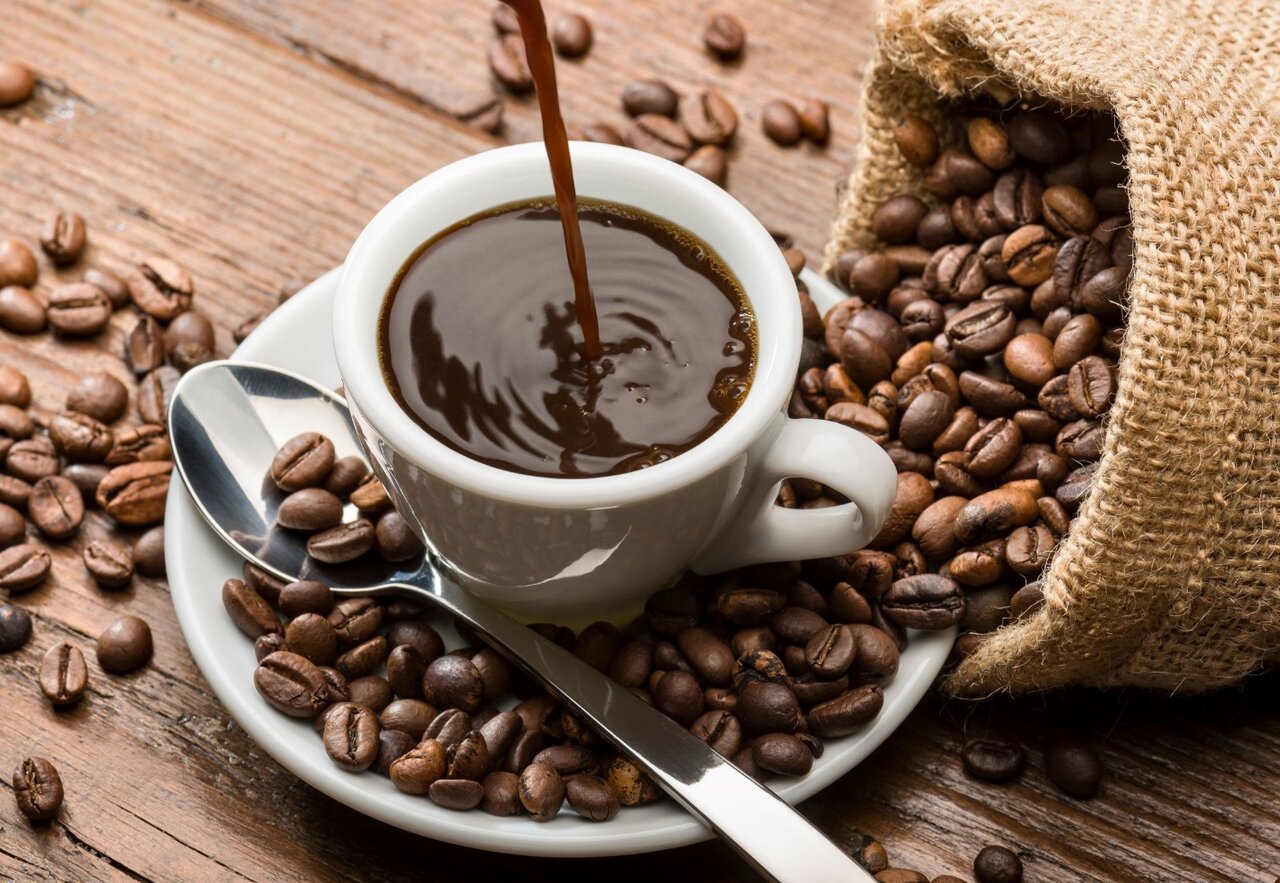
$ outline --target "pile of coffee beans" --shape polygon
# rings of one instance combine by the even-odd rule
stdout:
[[[651,802],[660,792],[630,761],[611,752],[598,735],[466,629],[459,629],[467,646],[449,652],[421,608],[412,603],[365,598],[338,599],[326,585],[308,580],[286,584],[248,565],[241,578],[226,581],[221,594],[230,619],[256,644],[255,685],[265,701],[286,715],[311,718],[335,764],[350,771],[374,769],[407,793],[424,795],[442,806],[550,819],[567,799],[571,809],[596,822],[613,818],[619,807]],[[854,734],[875,717],[884,703],[881,685],[895,674],[908,627],[941,628],[952,621],[914,603],[910,581],[900,586],[878,552],[860,552],[838,558],[748,568],[711,579],[691,576],[650,598],[644,613],[624,630],[600,621],[577,633],[560,625],[531,626],[664,712],[755,777],[805,775],[823,750],[823,740]],[[309,532],[308,552],[327,563],[344,563],[369,554],[395,561],[421,552],[421,546],[360,458],[335,459],[332,441],[314,432],[286,441],[271,464],[270,477],[286,493],[278,519],[285,528]],[[344,500],[354,503],[361,517],[341,524]]]

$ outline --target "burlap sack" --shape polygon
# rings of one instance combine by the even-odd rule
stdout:
[[[986,89],[1000,96],[1043,97],[1074,107],[1114,109],[1130,148],[1130,199],[1136,249],[1118,391],[1094,488],[1045,576],[1045,604],[1033,616],[1001,630],[947,679],[950,690],[969,696],[1070,685],[1134,685],[1182,692],[1213,688],[1240,679],[1280,647],[1280,1],[1266,0],[884,0],[879,46],[865,83],[862,144],[826,256],[829,263],[843,249],[872,244],[869,215],[887,196],[917,189],[920,173],[900,159],[891,128],[908,111],[939,121],[939,103]]]

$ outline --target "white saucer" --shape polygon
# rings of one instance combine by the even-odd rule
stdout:
[[[347,774],[332,763],[309,722],[288,718],[274,711],[257,695],[252,678],[256,663],[252,644],[232,623],[221,605],[220,589],[224,579],[241,574],[241,561],[206,526],[180,481],[171,484],[166,515],[166,557],[171,593],[183,634],[200,669],[232,716],[262,748],[301,779],[349,807],[410,832],[479,849],[527,855],[577,857],[629,854],[678,847],[711,838],[712,834],[669,799],[639,808],[626,808],[608,824],[590,823],[566,808],[555,820],[540,824],[523,817],[499,818],[477,810],[463,813],[440,808],[426,798],[401,794],[387,778],[371,773]],[[794,804],[818,792],[861,762],[900,725],[934,681],[954,641],[954,630],[940,633],[913,633],[896,677],[886,689],[884,709],[869,727],[853,736],[827,742],[825,753],[802,780],[777,779],[771,786],[787,801]],[[280,307],[239,347],[233,357],[289,369],[332,388],[340,382],[331,345],[331,305],[338,274],[335,270],[321,277]],[[809,271],[804,278],[817,305],[824,311],[842,296],[838,290]],[[462,644],[452,629],[441,631],[450,647]]]

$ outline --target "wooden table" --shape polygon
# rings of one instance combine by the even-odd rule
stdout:
[[[493,93],[484,53],[491,36],[488,0],[191,0],[7,0],[0,8],[0,56],[24,60],[39,70],[40,86],[32,102],[0,113],[0,235],[31,239],[55,207],[75,208],[90,220],[92,247],[83,265],[65,274],[43,267],[42,289],[93,264],[121,269],[152,252],[172,255],[198,279],[198,306],[219,325],[219,348],[230,351],[230,327],[272,305],[286,279],[312,277],[340,262],[352,238],[377,208],[409,182],[453,159],[502,143],[536,138],[537,121],[531,100],[507,100],[504,136],[494,137],[452,119]],[[214,699],[186,649],[163,582],[140,579],[120,594],[95,589],[79,563],[82,543],[107,528],[95,514],[76,541],[55,551],[55,573],[44,587],[19,599],[36,616],[36,635],[24,651],[0,658],[0,767],[7,771],[29,752],[49,755],[62,770],[69,797],[59,822],[33,828],[0,798],[0,878],[7,880],[573,880],[730,879],[750,877],[744,864],[719,843],[615,861],[539,861],[481,853],[419,839],[366,819],[303,785],[253,745]],[[1201,700],[1077,694],[970,705],[933,698],[872,758],[803,808],[836,841],[852,844],[863,830],[883,839],[896,864],[965,875],[980,846],[1000,841],[1022,852],[1031,881],[1269,881],[1279,873],[1280,716],[1275,676]],[[729,188],[770,227],[787,230],[814,259],[826,235],[837,177],[846,170],[856,141],[859,70],[871,51],[873,10],[870,0],[723,0],[747,23],[751,44],[745,62],[727,68],[710,61],[697,42],[710,2],[556,0],[552,12],[577,8],[596,22],[597,45],[585,61],[560,64],[562,91],[571,128],[597,121],[622,122],[617,96],[627,81],[657,75],[685,89],[715,83],[731,97],[743,117]],[[1099,796],[1088,803],[1065,798],[1034,767],[1017,784],[991,787],[964,777],[956,755],[964,736],[1000,719],[1035,733],[1056,720],[1084,724],[1099,741],[1109,773]],[[150,620],[157,641],[154,663],[131,677],[106,677],[91,661],[92,693],[72,712],[54,713],[39,695],[34,676],[44,649],[62,639],[87,648],[106,622],[126,610]],[[41,415],[60,407],[69,383],[89,369],[128,375],[118,358],[128,317],[118,315],[101,339],[81,344],[0,335],[0,359],[30,374]],[[832,102],[835,136],[828,150],[775,148],[759,134],[759,109],[768,98],[811,94]],[[209,574],[211,592],[226,576]]]

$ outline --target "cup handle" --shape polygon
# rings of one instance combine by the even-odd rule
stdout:
[[[863,547],[882,529],[894,502],[897,483],[896,467],[881,447],[858,430],[823,420],[779,418],[784,422],[741,495],[740,510],[697,557],[691,567],[697,573],[714,573],[758,563],[813,559],[841,555]],[[822,509],[787,509],[775,504],[777,487],[783,478],[800,477],[815,479],[846,496],[852,502]]]

